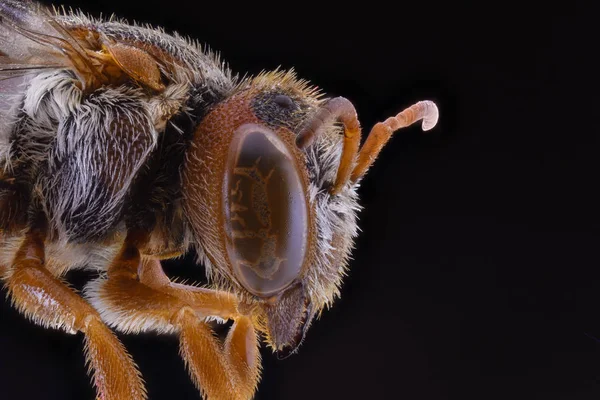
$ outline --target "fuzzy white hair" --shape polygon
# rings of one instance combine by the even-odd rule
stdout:
[[[48,261],[58,275],[69,269],[86,263],[100,270],[105,269],[120,242],[116,238],[110,250],[102,251],[88,243],[95,234],[123,228],[122,207],[134,179],[142,171],[149,156],[156,148],[172,116],[189,112],[187,105],[191,99],[200,107],[205,98],[227,98],[239,88],[237,80],[216,56],[198,45],[175,34],[169,35],[158,29],[127,24],[121,21],[99,21],[80,14],[56,15],[62,25],[72,28],[79,27],[93,31],[115,40],[125,40],[129,43],[146,43],[168,55],[173,60],[160,67],[162,74],[168,77],[170,82],[162,93],[151,95],[139,89],[124,86],[103,88],[84,96],[77,74],[70,63],[53,53],[48,56],[53,65],[22,75],[0,76],[0,110],[0,166],[9,172],[15,164],[32,164],[29,173],[36,186],[34,191],[50,220],[51,226],[58,235],[48,249]],[[319,309],[332,303],[337,296],[358,231],[357,216],[359,209],[356,184],[349,184],[335,197],[327,192],[338,170],[342,147],[342,135],[337,127],[331,126],[306,150],[306,165],[309,175],[308,199],[316,217],[317,248],[314,263],[303,272],[308,294]],[[210,237],[193,237],[189,229],[184,229],[184,244],[196,242],[199,258],[206,267],[209,279],[219,286],[220,281],[235,279],[228,270],[226,261]],[[20,48],[28,48],[37,58],[47,50],[24,37],[18,37],[0,50],[18,60]],[[152,323],[145,321],[132,321],[128,326],[114,310],[103,316],[126,331],[143,330]],[[27,11],[20,22],[49,35],[61,35],[53,27],[35,20]],[[101,311],[108,309],[97,294],[101,281],[89,286],[88,296]],[[5,243],[0,259],[10,259],[8,253],[18,245]],[[0,24],[0,39],[7,36],[7,28]],[[214,218],[214,210],[206,209],[205,218]],[[302,86],[301,81],[294,81],[293,85]],[[318,103],[314,96],[313,106]]]

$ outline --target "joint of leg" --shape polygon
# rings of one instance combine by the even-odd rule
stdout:
[[[76,329],[81,332],[86,333],[87,333],[90,325],[96,323],[100,324],[104,324],[103,323],[101,319],[95,312],[91,312],[84,317],[83,318],[80,323],[76,323],[74,327]]]
[[[21,261],[32,261],[40,264],[44,264],[45,260],[45,251],[44,246],[43,239],[34,234],[28,234],[25,239],[15,256],[15,266]]]
[[[122,280],[120,279],[131,280],[138,280],[138,274],[134,270],[129,268],[126,266],[118,266],[109,268],[107,275],[108,275],[111,281]]]
[[[138,271],[141,261],[140,253],[136,247],[128,246],[123,249],[121,253],[112,263],[108,269],[108,275],[112,278],[122,276],[132,279],[138,279]]]
[[[37,281],[42,280],[45,278],[43,273],[40,267],[41,263],[39,259],[33,258],[21,258],[13,262],[12,267],[7,270],[10,272],[10,279],[14,280],[23,281]]]
[[[140,257],[140,253],[137,247],[129,244],[125,244],[121,251],[121,252],[118,258],[123,262],[128,261],[139,261]]]
[[[188,306],[185,306],[180,309],[171,317],[170,322],[172,325],[180,327],[190,322],[195,321],[199,321],[198,317],[192,308]]]
[[[139,229],[130,229],[127,234],[125,241],[125,245],[127,248],[131,247],[136,249],[142,248],[146,246],[150,239],[150,235],[148,231]]]

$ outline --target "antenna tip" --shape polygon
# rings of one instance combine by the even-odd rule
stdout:
[[[439,110],[436,104],[432,101],[427,100],[419,103],[422,108],[422,113],[423,117],[422,128],[423,131],[428,131],[432,129],[437,125],[439,118]]]

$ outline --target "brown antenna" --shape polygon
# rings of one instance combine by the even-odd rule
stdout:
[[[389,118],[383,123],[378,123],[373,127],[360,151],[357,163],[351,175],[350,180],[354,182],[363,177],[368,169],[373,163],[382,149],[391,137],[392,133],[402,128],[407,127],[422,119],[422,130],[427,131],[436,126],[439,116],[439,112],[437,106],[431,101],[421,101],[404,110],[394,117]]]
[[[355,109],[351,102],[345,98],[341,97],[337,97],[326,102],[306,124],[302,129],[299,134],[296,142],[299,148],[304,149],[310,145],[314,140],[318,136],[322,133],[323,128],[338,120],[344,124],[344,131],[343,150],[335,182],[330,194],[334,195],[338,193],[348,181],[352,170],[352,166],[360,145],[361,129]]]

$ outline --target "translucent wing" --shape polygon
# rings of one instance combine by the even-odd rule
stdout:
[[[81,80],[83,86],[94,81],[95,71],[81,45],[69,35],[67,31],[59,25],[49,12],[41,6],[30,1],[5,0],[0,2],[0,138],[6,138],[9,129],[17,109],[18,101],[30,78],[41,71],[54,68],[65,68],[73,70]]]
[[[0,79],[6,79],[38,72],[45,69],[68,69],[73,71],[81,83],[81,88],[85,91],[90,92],[104,85],[119,85],[132,83],[157,91],[165,90],[158,59],[167,64],[172,55],[160,51],[155,44],[138,37],[138,44],[128,38],[107,35],[99,25],[74,15],[57,15],[36,2],[7,0],[0,2]]]
[[[99,77],[99,72],[90,56],[84,47],[65,28],[61,26],[50,12],[39,4],[29,1],[23,1],[5,0],[0,3],[0,79],[4,79],[23,75],[45,69],[54,68],[67,68],[73,70],[84,85],[93,85]]]

